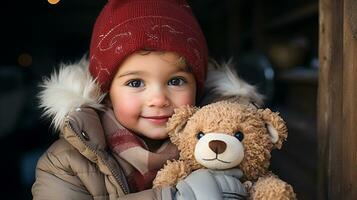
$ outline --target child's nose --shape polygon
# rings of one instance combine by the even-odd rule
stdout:
[[[158,90],[153,91],[149,98],[148,103],[149,106],[164,107],[168,106],[170,105],[170,101],[164,90],[158,89],[156,89]]]

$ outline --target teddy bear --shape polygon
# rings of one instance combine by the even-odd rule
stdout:
[[[287,138],[287,127],[284,121],[277,112],[261,108],[264,98],[253,85],[249,84],[239,77],[231,60],[226,63],[219,64],[211,59],[205,85],[205,93],[210,95],[202,97],[199,107],[189,106],[176,109],[174,114],[169,120],[167,125],[170,141],[178,147],[180,155],[178,160],[170,161],[159,171],[153,183],[153,187],[178,186],[181,181],[198,171],[206,169],[211,170],[218,174],[227,170],[239,170],[242,174],[237,177],[220,179],[229,184],[235,183],[243,185],[244,191],[248,193],[248,199],[297,199],[292,187],[268,170],[270,164],[271,150],[280,149]],[[245,199],[246,196],[225,197],[222,199]],[[199,179],[205,189],[207,183]],[[239,181],[230,181],[235,178]]]
[[[287,137],[287,128],[284,121],[277,112],[274,112],[269,109],[260,109],[250,105],[243,104],[236,100],[232,99],[230,100],[223,100],[206,105],[200,108],[189,106],[181,108],[175,110],[175,114],[170,118],[167,126],[169,131],[169,137],[173,144],[177,145],[180,152],[180,156],[178,160],[170,161],[159,171],[153,183],[154,187],[174,186],[179,181],[185,178],[193,171],[203,168],[218,170],[216,171],[233,168],[239,168],[243,173],[241,180],[244,184],[248,193],[250,199],[297,199],[292,186],[278,178],[278,177],[268,170],[272,150],[281,148],[283,142]]]

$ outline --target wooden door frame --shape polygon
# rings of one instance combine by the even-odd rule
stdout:
[[[319,158],[318,173],[318,199],[357,199],[357,80],[357,0],[351,0],[338,1],[334,0],[320,0],[319,5],[319,58],[320,62],[319,81],[317,107],[318,111],[318,123],[317,127],[318,137],[318,154]]]

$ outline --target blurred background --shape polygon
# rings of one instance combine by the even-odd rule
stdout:
[[[316,199],[316,164],[317,160],[316,145],[316,104],[318,65],[317,51],[318,47],[318,0],[277,0],[273,1],[253,0],[188,0],[202,27],[209,45],[210,56],[221,62],[232,58],[241,77],[257,87],[266,97],[266,106],[280,112],[287,123],[289,130],[289,137],[282,150],[273,152],[271,170],[281,178],[293,185],[299,199]],[[7,0],[0,6],[1,41],[0,52],[0,139],[1,169],[0,181],[1,199],[31,199],[31,186],[34,181],[34,170],[39,157],[57,137],[51,128],[48,120],[41,117],[41,112],[38,108],[38,100],[39,84],[44,76],[49,76],[62,62],[67,63],[76,61],[83,57],[88,51],[92,27],[95,20],[106,0],[47,0],[28,1],[24,0],[12,1]]]

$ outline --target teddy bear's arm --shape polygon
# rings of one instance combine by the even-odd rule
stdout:
[[[182,161],[168,161],[166,165],[158,172],[156,177],[153,182],[153,186],[154,188],[168,186],[173,186],[177,184],[177,182],[186,177],[190,172],[186,164]]]
[[[296,196],[293,190],[292,186],[278,178],[278,177],[272,174],[270,174],[263,177],[260,177],[257,182],[253,184],[252,188],[250,190],[250,195],[251,199],[256,200],[295,200]]]

